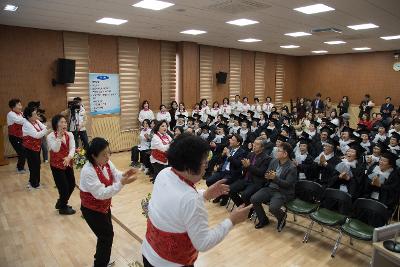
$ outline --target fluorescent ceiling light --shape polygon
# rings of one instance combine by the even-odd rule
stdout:
[[[192,29],[190,30],[181,31],[180,33],[185,34],[193,35],[197,35],[206,33],[206,31]]]
[[[335,41],[328,41],[323,43],[331,45],[341,44],[345,44],[346,42],[345,41],[337,40]]]
[[[6,11],[10,11],[15,12],[18,8],[19,7],[14,5],[8,4],[4,7],[5,12]]]
[[[279,47],[287,49],[299,48],[301,46],[295,45],[284,45]]]
[[[328,51],[324,50],[315,50],[310,52],[313,52],[311,53],[319,54],[328,53]]]
[[[295,37],[307,36],[311,35],[310,33],[302,32],[295,32],[291,33],[287,33],[284,35]]]
[[[366,23],[368,24],[352,25],[346,27],[353,29],[354,30],[362,30],[374,28],[378,28],[380,26],[370,23]]]
[[[248,38],[246,39],[241,39],[237,41],[242,42],[250,43],[253,42],[259,42],[263,40],[252,38]]]
[[[167,2],[155,0],[144,0],[137,3],[132,5],[132,6],[142,8],[153,10],[161,10],[169,7],[175,5],[174,3]]]
[[[226,23],[239,26],[245,26],[259,23],[260,22],[248,19],[242,18],[243,19],[239,19],[226,22]]]
[[[366,47],[359,47],[357,48],[353,48],[353,50],[360,51],[370,50],[372,48]]]
[[[393,36],[387,36],[379,37],[382,39],[387,40],[391,40],[400,39],[400,35],[397,35]]]
[[[125,23],[129,20],[120,19],[110,18],[105,17],[105,18],[100,19],[95,22],[100,23],[114,25],[120,25]]]
[[[313,5],[312,5],[296,8],[293,10],[307,14],[312,14],[324,12],[336,10],[334,8],[327,6],[323,4],[315,4]]]

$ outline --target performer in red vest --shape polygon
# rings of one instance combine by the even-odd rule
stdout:
[[[22,113],[22,105],[20,99],[11,99],[9,102],[9,106],[11,110],[8,112],[7,117],[8,132],[9,140],[12,146],[16,152],[18,156],[17,169],[17,173],[26,173],[25,166],[25,154],[24,149],[22,144],[23,142],[22,137],[22,126],[25,120]]]
[[[67,131],[67,121],[65,117],[59,114],[54,116],[52,119],[52,125],[53,131],[47,137],[47,141],[50,154],[50,165],[55,183],[59,193],[59,198],[56,203],[55,208],[59,210],[59,214],[66,215],[70,215],[75,214],[75,210],[70,206],[68,205],[68,201],[75,187],[75,180],[73,166],[73,158],[75,151],[75,143],[73,134]]]
[[[136,175],[137,169],[130,169],[124,172],[118,170],[109,159],[110,155],[109,143],[103,138],[96,137],[90,143],[86,155],[88,162],[82,167],[80,178],[80,185],[81,209],[83,216],[91,229],[98,238],[94,263],[94,267],[105,267],[111,265],[110,258],[114,233],[111,218],[111,198],[118,193],[124,185],[129,184],[137,179]]]
[[[206,190],[197,190],[195,184],[201,180],[205,173],[208,163],[207,159],[210,151],[208,143],[199,137],[185,133],[176,138],[171,144],[167,153],[168,161],[171,167],[163,169],[159,174],[155,182],[148,209],[148,217],[146,237],[142,245],[144,267],[160,267],[193,266],[198,256],[199,251],[206,251],[212,248],[222,241],[234,225],[247,219],[251,205],[245,208],[242,206],[233,211],[230,216],[213,229],[208,228],[208,217],[204,202],[228,193],[230,187],[224,184],[225,180],[221,180],[211,186]]]
[[[41,163],[40,154],[42,139],[47,133],[47,129],[45,125],[40,122],[37,113],[36,108],[28,106],[24,110],[24,114],[25,120],[23,124],[22,130],[23,138],[23,145],[30,173],[28,188],[40,189],[40,171]]]
[[[150,162],[152,163],[154,171],[152,182],[154,181],[160,171],[168,166],[168,160],[166,154],[172,140],[171,136],[168,135],[168,126],[167,121],[163,120],[159,122],[153,129],[154,134],[151,143],[151,151]]]

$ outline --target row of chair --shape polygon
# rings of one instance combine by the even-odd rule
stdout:
[[[339,232],[335,243],[331,253],[331,257],[335,257],[338,248],[343,234],[350,236],[350,244],[353,245],[352,238],[364,241],[372,241],[374,228],[380,227],[386,225],[390,217],[389,209],[382,203],[372,199],[358,198],[353,202],[350,194],[336,189],[329,188],[325,189],[318,183],[306,180],[301,180],[295,184],[295,198],[287,203],[285,209],[294,214],[294,219],[296,222],[296,214],[311,220],[303,239],[303,243],[307,243],[313,227],[315,223]],[[229,208],[229,201],[226,207]]]

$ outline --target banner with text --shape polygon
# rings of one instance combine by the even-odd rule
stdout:
[[[120,103],[119,80],[119,74],[90,73],[89,74],[89,85],[90,107],[90,111],[91,115],[110,114],[120,113]]]

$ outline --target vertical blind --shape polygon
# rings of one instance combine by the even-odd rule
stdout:
[[[90,114],[89,91],[88,87],[89,87],[88,75],[89,71],[89,58],[88,35],[81,33],[63,32],[64,50],[64,54],[65,58],[75,60],[75,80],[73,84],[67,84],[67,100],[69,101],[76,97],[80,97],[84,106],[88,114]]]
[[[211,101],[213,97],[213,92],[212,94],[213,88],[213,48],[209,46],[205,46],[201,45],[200,48],[200,59],[199,76],[200,90],[199,94],[201,99],[205,98],[209,101]]]
[[[265,55],[264,53],[256,52],[255,59],[255,98],[259,98],[260,102],[263,102],[265,95]]]
[[[274,101],[276,106],[281,107],[283,102],[284,84],[284,79],[285,75],[284,70],[284,57],[280,55],[278,55],[276,59],[275,74],[275,99]]]
[[[161,93],[162,95],[161,100],[163,104],[168,105],[174,100],[176,99],[177,86],[176,79],[177,66],[176,61],[176,43],[172,42],[161,42]]]
[[[230,49],[230,69],[229,90],[229,96],[230,100],[234,100],[235,96],[236,95],[240,95],[241,91],[241,52],[240,50]]]
[[[120,120],[120,130],[130,130],[137,129],[139,125],[137,119],[140,107],[139,100],[140,95],[139,90],[139,78],[138,55],[138,40],[134,38],[118,37],[118,60],[119,68],[120,90],[121,115]]]

